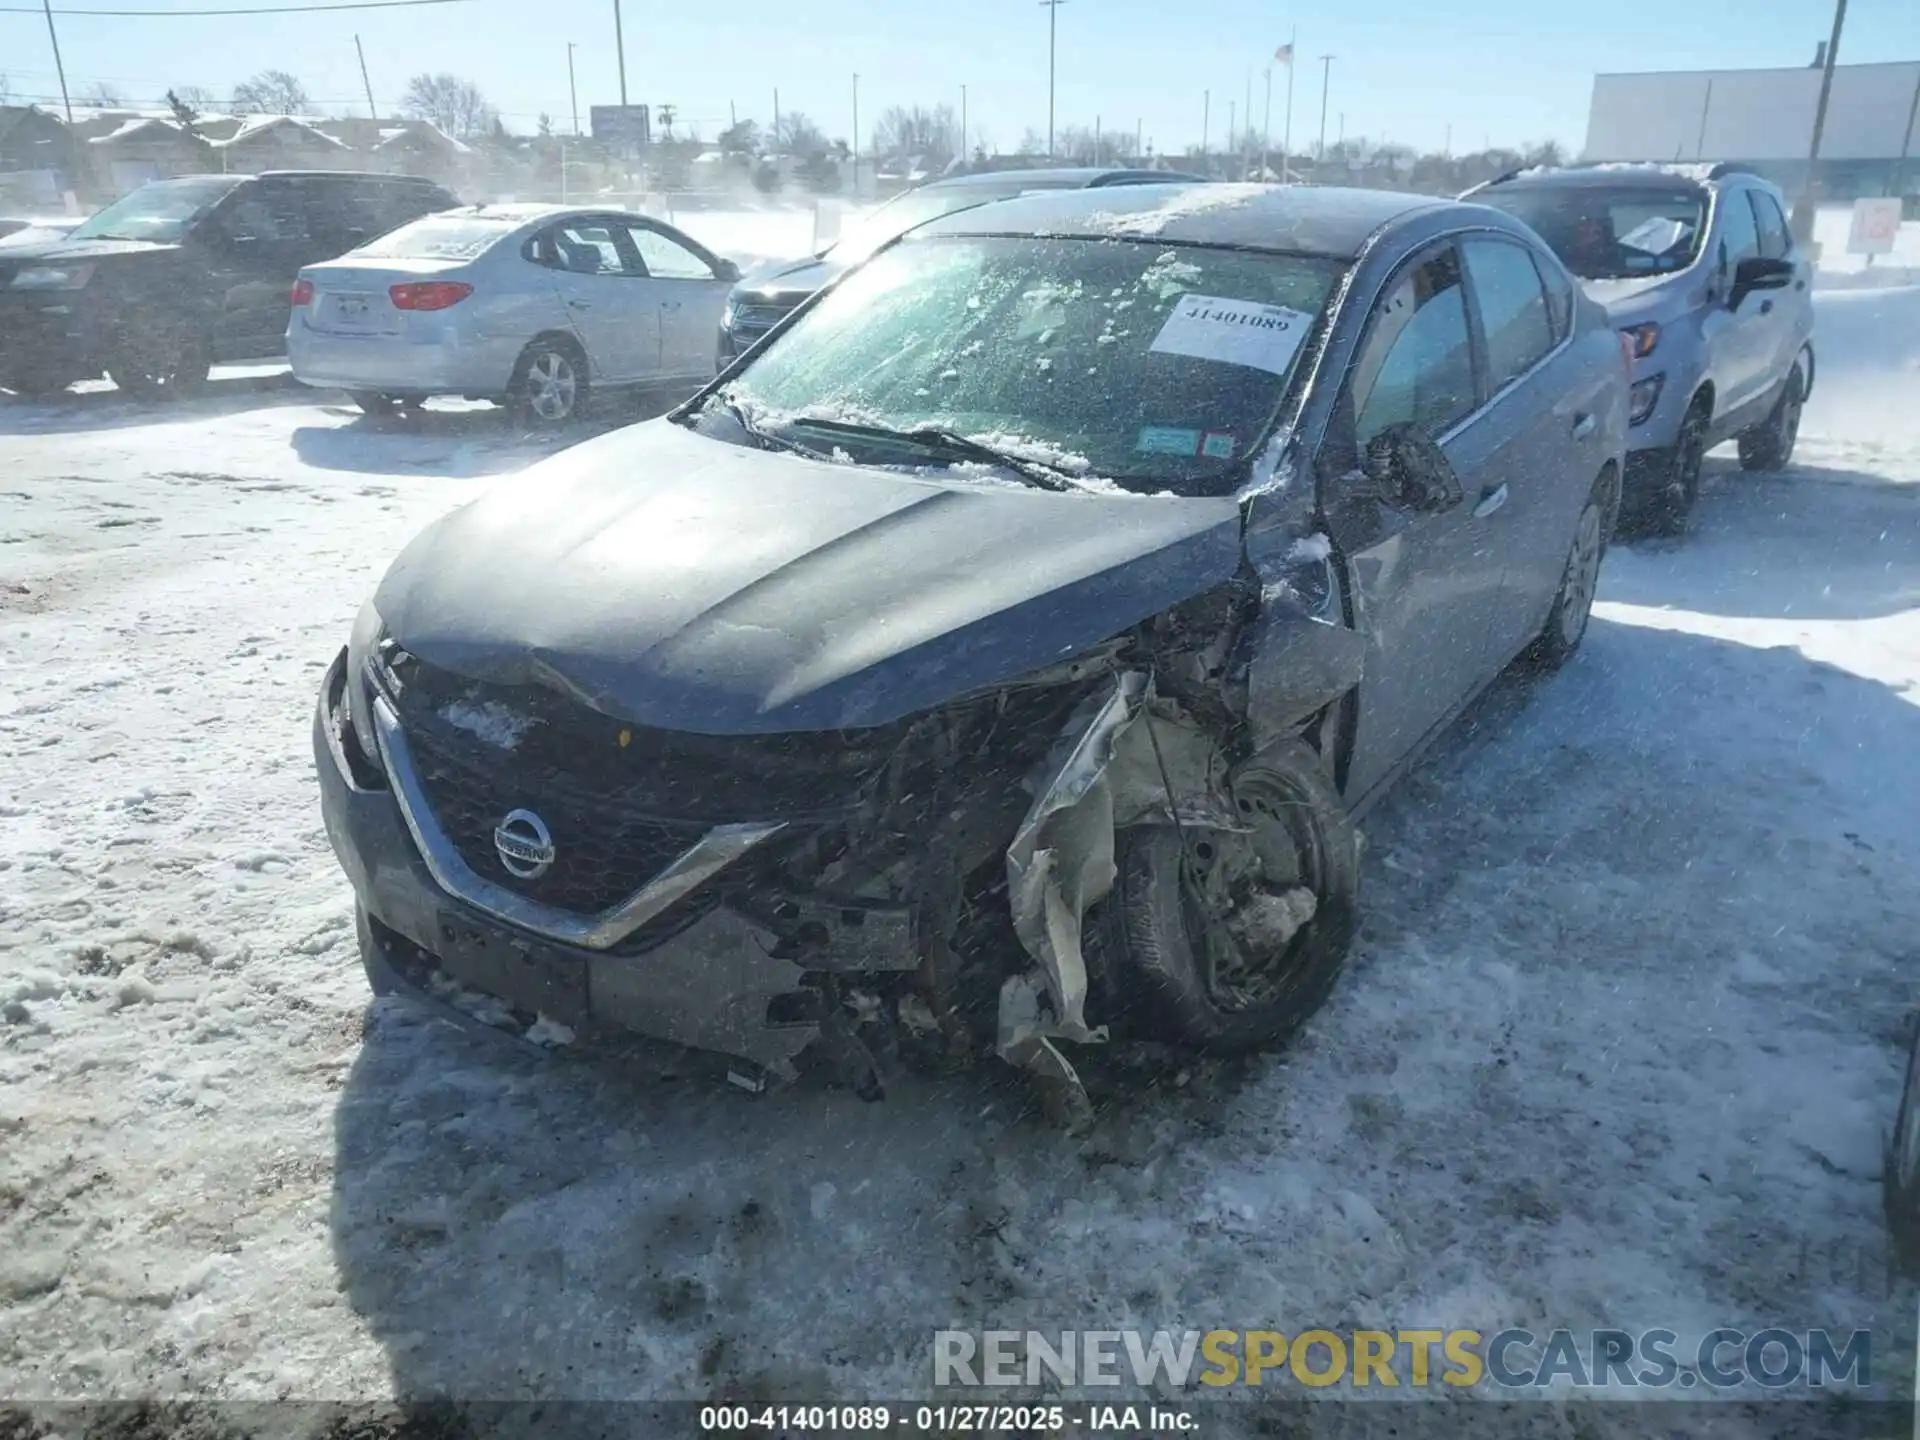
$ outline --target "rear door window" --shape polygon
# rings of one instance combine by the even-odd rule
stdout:
[[[1436,440],[1477,407],[1466,296],[1458,254],[1450,245],[1425,257],[1392,281],[1369,320],[1369,329],[1352,369],[1357,442],[1363,447],[1374,437],[1395,424],[1411,423]]]
[[[305,197],[292,183],[264,181],[244,189],[224,214],[222,228],[230,241],[268,246],[304,246],[311,241],[311,224]]]
[[[1549,315],[1556,344],[1572,334],[1575,302],[1572,283],[1563,268],[1550,258],[1540,253],[1535,253],[1533,258],[1547,297]]]
[[[1554,346],[1554,332],[1540,276],[1529,253],[1518,245],[1501,240],[1467,240],[1462,248],[1487,351],[1487,393],[1496,393],[1538,364]]]

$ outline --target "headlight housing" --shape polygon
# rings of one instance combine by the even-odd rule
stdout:
[[[1635,359],[1643,359],[1651,355],[1657,346],[1661,332],[1660,324],[1653,322],[1645,322],[1621,328],[1621,333],[1626,339],[1631,357]]]
[[[86,286],[92,275],[95,266],[86,264],[67,266],[32,266],[18,271],[11,282],[11,288],[18,290],[76,290]]]
[[[376,769],[383,769],[378,743],[373,727],[372,693],[368,673],[369,662],[385,628],[373,602],[370,598],[358,613],[349,639],[345,699],[351,731],[363,758]]]

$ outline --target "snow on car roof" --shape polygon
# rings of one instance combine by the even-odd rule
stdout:
[[[1379,227],[1408,214],[1449,203],[1426,196],[1334,187],[1174,183],[1031,193],[954,214],[921,227],[916,235],[1008,234],[1024,232],[1114,237],[1150,235],[1171,241],[1231,245],[1353,258]]]

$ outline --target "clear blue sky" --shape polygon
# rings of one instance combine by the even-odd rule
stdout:
[[[1230,103],[1244,110],[1250,71],[1256,125],[1264,103],[1264,69],[1275,47],[1297,29],[1293,140],[1308,146],[1318,133],[1323,53],[1334,53],[1327,133],[1397,140],[1437,149],[1450,130],[1455,150],[1551,138],[1578,147],[1595,72],[1806,64],[1831,26],[1831,0],[1692,0],[1680,5],[1577,5],[1548,0],[1484,0],[1468,5],[1399,0],[1317,7],[1237,0],[1070,0],[1059,9],[1058,121],[1132,130],[1137,118],[1158,149],[1176,153],[1201,136],[1203,91],[1211,90],[1212,135],[1223,134]],[[885,105],[957,103],[966,84],[970,125],[1005,150],[1047,123],[1047,11],[1031,0],[876,0],[623,0],[630,99],[671,103],[708,138],[726,123],[731,103],[742,117],[770,119],[776,86],[783,110],[803,110],[838,138],[851,134],[852,73],[859,72],[862,142]],[[153,101],[170,85],[200,84],[224,96],[236,82],[267,66],[294,71],[323,110],[366,112],[352,38],[361,34],[381,112],[396,108],[407,76],[423,69],[455,71],[476,81],[516,130],[531,131],[542,110],[568,126],[567,40],[575,41],[580,107],[618,100],[611,0],[477,0],[444,7],[302,16],[109,20],[70,15],[59,26],[69,82],[76,98],[102,80],[132,101]],[[1920,59],[1918,0],[1852,0],[1842,61]],[[0,13],[0,70],[16,97],[58,98],[44,21],[37,13]],[[70,4],[166,9],[244,0],[67,0]],[[1276,147],[1284,121],[1287,72],[1275,68],[1272,118]]]

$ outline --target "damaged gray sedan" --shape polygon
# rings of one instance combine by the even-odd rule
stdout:
[[[598,1024],[726,1054],[753,1085],[818,1055],[873,1094],[900,1054],[946,1063],[995,1053],[1080,1102],[1075,1051],[1124,1033],[1222,1052],[1271,1045],[1326,995],[1356,928],[1357,816],[1495,675],[1522,653],[1557,664],[1580,644],[1619,496],[1627,384],[1617,337],[1530,231],[1485,208],[1358,191],[1219,186],[1038,195],[965,212],[909,234],[804,306],[765,343],[674,415],[577,445],[431,526],[394,562],[326,678],[314,732],[327,830],[359,899],[362,953],[375,989],[457,999],[535,1037]]]

